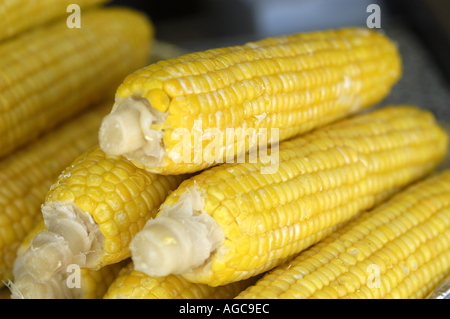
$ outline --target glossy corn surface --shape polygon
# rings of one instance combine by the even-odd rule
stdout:
[[[0,157],[8,154],[15,149],[25,144],[62,121],[67,120],[90,105],[99,102],[119,85],[125,76],[146,63],[153,34],[153,28],[148,19],[140,13],[128,9],[108,8],[109,9],[85,10],[82,14],[82,28],[69,29],[65,18],[61,18],[50,24],[0,43],[0,133],[2,137],[0,143]],[[42,1],[33,1],[34,6]]]
[[[237,298],[323,298],[388,299],[425,298],[450,272],[450,171],[444,171],[410,187],[390,200],[371,211],[362,215],[353,226],[328,238],[311,249],[300,254],[295,260],[276,269],[266,275],[256,284],[240,294]]]
[[[16,35],[20,33],[40,26],[56,18],[70,15],[67,11],[68,6],[74,3],[70,0],[42,0],[38,1],[20,0],[8,1],[10,0],[0,0],[0,6],[2,9],[0,12],[0,41]],[[86,10],[93,6],[108,2],[108,0],[82,0],[77,2],[77,4],[80,8],[80,10]]]
[[[346,29],[304,33],[252,42],[241,46],[228,47],[187,54],[178,58],[162,61],[139,70],[127,77],[118,89],[113,114],[125,100],[144,101],[152,112],[163,119],[154,123],[153,131],[163,133],[161,150],[164,154],[158,163],[151,159],[153,154],[144,147],[123,155],[155,172],[174,174],[197,171],[213,165],[214,161],[204,157],[197,160],[194,148],[196,130],[203,130],[205,137],[199,147],[204,149],[212,142],[207,136],[207,129],[218,129],[222,134],[218,143],[218,151],[231,147],[236,155],[239,151],[234,141],[226,140],[225,129],[257,130],[268,129],[268,142],[272,136],[271,129],[278,129],[278,139],[282,141],[375,104],[385,97],[401,74],[401,62],[395,45],[382,34],[365,28],[346,28]],[[176,146],[181,142],[176,129],[188,130],[191,134],[191,152],[186,161],[178,162],[183,153]]]
[[[70,121],[58,127],[45,135],[41,138],[0,161],[0,282],[11,278],[11,272],[17,249],[24,238],[42,218],[40,208],[51,185],[55,182],[59,175],[74,159],[97,143],[96,133],[105,114],[110,106],[110,102],[104,102]]]
[[[242,291],[257,279],[252,279],[217,287],[213,287],[203,284],[199,284],[191,283],[181,276],[177,275],[170,275],[166,277],[150,277],[141,272],[134,270],[133,262],[123,268],[104,296],[104,299],[230,299],[235,297]]]
[[[341,224],[384,200],[410,183],[425,176],[441,162],[448,149],[448,136],[436,123],[432,113],[410,106],[391,106],[328,126],[298,138],[282,143],[278,154],[279,162],[275,173],[263,173],[262,168],[267,168],[270,164],[259,159],[257,163],[225,164],[214,167],[183,182],[181,186],[167,198],[159,215],[162,215],[178,202],[183,194],[194,192],[204,200],[203,208],[193,212],[212,216],[223,232],[224,239],[203,265],[181,275],[190,281],[215,286],[244,279],[263,272],[283,263],[286,258],[298,253],[321,240],[334,231]],[[159,216],[153,221],[149,221],[146,227],[156,224]]]

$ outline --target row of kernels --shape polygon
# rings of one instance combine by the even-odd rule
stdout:
[[[186,83],[182,84],[181,82],[177,85],[178,89],[176,90],[180,91],[176,96],[180,95],[189,94],[197,94],[202,93],[204,94],[211,91],[226,92],[227,91],[223,91],[227,86],[231,85],[236,87],[232,91],[228,91],[228,93],[234,94],[233,91],[237,93],[236,89],[241,86],[237,84],[235,86],[233,81],[223,82],[220,86],[213,84],[206,85],[206,81],[202,88],[196,90],[191,88],[189,92],[184,90],[191,86]],[[300,81],[300,78],[298,78],[299,81],[296,80],[298,76],[296,73],[290,73],[279,75],[282,76],[289,76],[290,80],[285,83],[290,83],[299,82],[293,86],[298,90],[300,83],[306,83],[309,82],[304,79]],[[196,81],[196,77],[190,77],[186,79],[174,79],[170,80],[170,83],[178,83],[175,81],[184,81],[189,79],[193,80],[189,82],[195,87],[194,83],[199,83],[200,79],[203,79],[203,76],[198,76]],[[247,90],[243,90],[240,94],[242,98],[233,98],[235,103],[239,104],[243,103],[243,99],[247,98],[247,99],[251,100],[254,95],[250,96],[245,96]],[[284,85],[279,84],[275,86],[284,87],[283,91],[288,92],[293,91]],[[258,77],[252,78],[252,80],[248,79],[247,80],[253,81],[255,85],[256,84],[259,82]],[[317,78],[313,74],[315,72],[316,72],[318,76],[321,71],[322,70],[318,70],[313,72],[311,79]],[[202,108],[202,113],[210,112],[210,108],[208,106],[208,110],[203,110]],[[320,82],[323,82],[323,80],[329,78],[329,76],[325,77],[321,76],[319,77],[323,79]],[[332,82],[336,82],[338,78],[333,77]],[[210,86],[214,87],[214,90],[210,89],[207,89],[207,87],[212,87]],[[260,92],[255,97],[263,93],[263,91],[259,90]],[[230,72],[225,74],[226,75],[228,74],[227,79],[230,76]],[[214,109],[223,109],[223,107],[213,108]],[[263,82],[259,85],[256,85],[258,87],[262,85],[264,86]],[[261,63],[261,61],[255,61],[255,63]],[[226,72],[224,71],[214,71],[217,72]],[[208,78],[212,81],[212,80],[211,76]],[[168,89],[169,91],[173,91],[173,89]],[[308,73],[300,73],[305,75]],[[251,90],[247,92],[255,92]],[[336,75],[339,73],[332,73]],[[229,100],[226,97],[225,100]],[[231,101],[226,104],[233,102]],[[317,86],[316,84],[312,86]],[[215,94],[215,92],[210,93]],[[274,79],[277,77],[276,75]],[[207,104],[210,105],[212,103]]]
[[[301,123],[302,131],[308,131],[314,125],[315,121],[309,121],[307,120],[313,117],[312,109],[302,111],[298,111],[293,114],[283,114],[282,117],[273,116],[269,117],[261,123],[255,120],[255,121],[248,123],[251,127],[255,126],[256,130],[260,127],[275,127],[277,122],[283,122],[287,120],[291,123]],[[209,127],[216,127],[220,128],[232,122],[235,123],[243,123],[241,119],[245,117],[245,113],[254,112],[250,107],[247,111],[247,106],[246,111],[242,114],[239,108],[235,109],[239,112],[234,116],[228,116],[229,112],[228,112],[222,116],[217,117],[217,114],[202,115],[202,125],[204,128]],[[336,108],[327,107],[337,104],[330,102],[316,106],[316,113],[333,112],[334,116],[338,116]],[[188,122],[177,117],[177,121],[182,120],[179,124],[189,127],[193,126],[193,119],[189,118]],[[211,105],[213,106],[211,110],[215,110],[220,107],[213,103],[208,103],[208,109]],[[288,136],[283,135],[282,138],[286,138],[292,136],[294,132],[287,135]],[[264,103],[265,104],[252,104],[252,108],[259,105],[268,105]],[[288,105],[299,105],[296,103],[288,103]],[[322,119],[322,121],[327,121],[332,119]],[[343,109],[347,104],[342,104]],[[213,95],[215,95],[219,92],[214,92]],[[275,105],[282,105],[280,102]],[[174,109],[179,110],[175,106],[174,104]],[[173,102],[178,101],[175,98]],[[175,122],[175,119],[170,120]],[[188,109],[187,107],[182,109]],[[284,134],[284,129],[282,129],[282,130]]]

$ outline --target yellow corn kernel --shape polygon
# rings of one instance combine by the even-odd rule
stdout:
[[[217,286],[250,277],[266,271],[284,262],[288,258],[316,243],[362,211],[369,209],[410,183],[425,176],[437,166],[445,156],[448,148],[448,136],[437,124],[431,113],[409,106],[391,106],[330,125],[306,135],[281,143],[277,158],[277,170],[269,173],[262,170],[271,164],[264,164],[261,158],[258,163],[224,164],[209,169],[185,181],[166,200],[156,218],[147,222],[145,227],[131,242],[132,258],[136,269],[149,275],[162,276],[172,273],[182,274],[189,281]],[[350,270],[362,257],[352,246],[351,241],[361,237],[358,248],[365,249],[365,253],[380,249],[393,233],[380,236],[381,230],[366,235],[367,229],[363,228],[352,236],[348,235],[344,241],[328,245],[328,253],[342,253],[342,259],[330,261],[330,270],[340,272]],[[389,250],[383,250],[383,255],[374,255],[390,265],[403,246],[389,246]],[[336,275],[336,284],[340,287],[352,286],[356,280],[353,276],[340,278]],[[155,252],[152,245],[161,245],[161,238],[173,238],[174,244],[165,245],[161,254]],[[250,188],[242,187],[231,191],[234,181],[247,181]],[[392,232],[402,232],[410,224],[398,222]],[[189,249],[203,247],[195,253],[203,258],[191,259]],[[313,293],[310,285],[299,290],[302,295]],[[324,179],[336,176],[335,172],[344,172],[335,180],[327,184]],[[432,254],[432,250],[423,250],[424,260]],[[267,191],[272,187],[285,190],[285,193]],[[218,203],[212,208],[206,204],[212,200]],[[429,239],[433,234],[428,229],[424,229]],[[302,163],[309,163],[312,168],[308,170]],[[370,228],[376,228],[377,223],[373,222]],[[237,205],[230,205],[229,201],[235,201]],[[227,207],[234,207],[232,213]]]
[[[293,285],[301,285],[305,280],[298,270],[305,263],[312,259],[320,259],[331,244],[342,244],[348,241],[350,246],[347,251],[358,250],[360,240],[371,236],[384,242],[384,231],[397,228],[400,223],[405,226],[391,234],[386,244],[375,247],[369,254],[348,268],[336,269],[336,274],[331,275],[323,270],[334,261],[347,262],[349,253],[336,251],[318,265],[311,268],[309,277],[317,281],[327,277],[330,281],[322,286],[312,287],[312,297],[335,298],[374,298],[378,299],[387,298],[403,299],[408,298],[425,298],[450,272],[450,171],[446,170],[415,184],[369,212],[364,213],[357,219],[341,230],[325,239],[326,243],[319,248],[310,248],[314,252],[304,251],[293,260],[274,269],[270,274],[263,277],[260,281],[237,296],[238,299],[259,298],[266,296],[266,291],[273,291],[272,286],[283,287],[270,297],[275,298],[287,298],[298,297],[292,293]],[[430,230],[430,236],[411,241],[407,239],[415,236],[417,230],[426,228]],[[384,256],[390,267],[383,267],[375,257],[377,255]],[[349,235],[356,231],[363,234],[361,238]],[[334,276],[338,276],[338,284],[333,284]],[[292,277],[299,277],[294,281],[285,280]],[[425,252],[425,256],[420,256]]]

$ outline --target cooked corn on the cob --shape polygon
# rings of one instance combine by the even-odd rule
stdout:
[[[191,283],[179,275],[170,275],[166,277],[150,277],[141,272],[134,270],[134,266],[132,262],[122,269],[117,277],[108,290],[103,299],[230,299],[236,297],[239,293],[252,284],[256,282],[256,278],[252,278],[223,286],[213,287],[207,285]]]
[[[121,155],[155,173],[172,174],[195,172],[242,154],[252,146],[251,142],[258,134],[267,132],[266,138],[259,141],[260,145],[284,140],[373,105],[386,96],[401,74],[401,62],[396,46],[386,37],[380,33],[363,28],[348,28],[334,31],[314,32],[267,39],[240,46],[222,48],[184,55],[178,58],[162,61],[139,70],[127,77],[117,91],[115,104],[110,115],[105,118],[99,133],[100,146],[107,154]],[[228,135],[231,129],[236,129],[235,134],[241,129],[246,135],[245,147]],[[216,148],[215,152],[205,152],[211,148]]]
[[[17,257],[14,264],[14,283],[10,282],[8,287],[11,289],[11,299],[101,299],[117,276],[119,272],[128,262],[127,260],[111,265],[102,268],[97,271],[86,269],[75,269],[71,272],[55,276],[50,280],[44,283],[39,283],[35,281],[27,274],[23,265],[23,255],[27,249],[31,246],[32,241],[38,233],[45,230],[45,224],[43,219],[24,239],[17,252]]]
[[[425,298],[450,272],[450,171],[445,171],[410,187],[387,202],[360,217],[354,226],[344,232],[331,237],[319,244],[310,251],[303,252],[293,261],[279,267],[263,277],[258,283],[240,294],[238,298],[373,298]]]
[[[26,33],[0,44],[0,156],[4,156],[59,123],[70,118],[93,103],[99,102],[111,91],[119,85],[125,76],[146,63],[153,32],[152,26],[145,16],[129,9],[109,8],[83,12],[81,29],[69,29],[66,24],[66,19],[60,20],[48,26]]]
[[[36,141],[0,161],[0,284],[11,278],[11,273],[17,249],[23,239],[33,228],[42,217],[40,209],[48,190],[58,177],[61,172],[78,156],[98,143],[96,134],[103,118],[110,108],[110,102],[104,102],[97,106],[50,132]]]
[[[67,11],[68,6],[75,2],[72,0],[41,0],[37,1],[23,0],[0,0],[0,41],[18,34],[22,32],[44,24],[56,18],[70,15]],[[76,3],[83,11],[88,9],[92,6],[101,4],[106,2],[109,0],[77,0]]]
[[[337,225],[380,202],[413,181],[423,177],[439,164],[447,152],[448,136],[436,123],[432,113],[410,106],[392,106],[336,123],[295,139],[280,144],[278,169],[270,174],[262,171],[269,165],[261,157],[257,163],[232,163],[216,166],[197,175],[186,181],[166,199],[156,218],[148,221],[144,229],[134,237],[130,246],[135,269],[152,276],[164,276],[170,274],[182,274],[188,281],[216,286],[245,279],[280,265],[287,257],[296,254],[322,239],[336,229]]]
[[[176,189],[185,177],[184,175],[170,176],[156,175],[136,167],[122,156],[107,156],[97,146],[77,158],[68,168],[63,171],[55,184],[51,186],[44,203],[42,211],[48,231],[40,232],[33,240],[32,246],[24,253],[24,267],[36,281],[47,281],[58,273],[64,273],[71,263],[91,269],[98,269],[103,266],[115,263],[130,257],[129,243],[135,234],[142,229],[147,220],[155,216],[159,207],[171,191]]]

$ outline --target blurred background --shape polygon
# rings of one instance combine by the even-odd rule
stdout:
[[[373,12],[366,12],[369,4],[377,4],[381,10],[381,30],[398,43],[403,59],[404,71],[403,78],[394,88],[390,96],[379,104],[384,105],[392,103],[413,104],[432,110],[438,118],[450,122],[450,0],[163,0],[114,0],[110,5],[124,5],[144,11],[150,16],[156,28],[156,36],[158,40],[176,45],[188,52],[204,50],[211,48],[242,44],[246,42],[284,34],[356,25],[365,26],[368,18]]]

